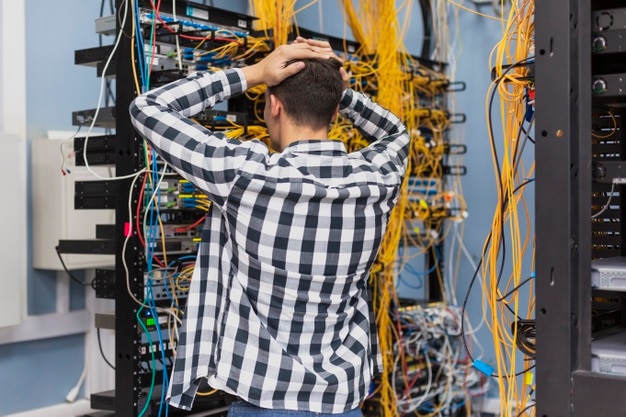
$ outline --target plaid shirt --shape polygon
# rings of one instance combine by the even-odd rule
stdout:
[[[363,95],[348,89],[342,96],[340,111],[373,143],[364,149],[348,154],[341,140],[305,140],[292,143],[281,152],[271,154],[263,142],[228,140],[187,118],[248,89],[242,71],[233,69],[222,72],[195,74],[142,95],[133,102],[130,109],[134,126],[172,167],[209,196],[214,203],[204,225],[169,390],[170,405],[190,410],[201,378],[207,378],[210,385],[263,408],[339,413],[358,407],[368,394],[373,374],[381,366],[367,277],[381,244],[389,214],[398,197],[407,162],[409,135],[398,118]]]

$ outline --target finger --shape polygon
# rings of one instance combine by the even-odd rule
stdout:
[[[306,43],[295,43],[289,45],[283,49],[284,55],[287,60],[310,59],[314,58],[318,58],[329,59],[333,54],[331,49],[311,46]]]
[[[331,56],[333,58],[340,62],[343,67],[344,63],[344,59],[333,52]]]
[[[310,45],[306,40],[300,42],[297,38],[293,43],[278,46],[286,51],[290,50],[297,51],[302,51],[306,50],[319,52],[323,52],[327,53],[332,50],[332,49],[314,45]]]
[[[330,44],[326,41],[317,40],[313,39],[306,39],[306,42],[310,45],[325,48],[332,49]]]
[[[306,43],[311,46],[315,48],[319,48],[322,52],[330,54],[330,56],[340,61],[340,63],[344,61],[337,56],[329,43],[330,42],[311,39],[305,39]]]
[[[301,61],[297,61],[290,64],[283,68],[281,76],[284,79],[291,77],[305,68],[305,63]]]
[[[342,78],[343,84],[345,88],[348,88],[350,84],[350,78],[347,72],[344,67],[341,67],[340,69],[340,73]]]

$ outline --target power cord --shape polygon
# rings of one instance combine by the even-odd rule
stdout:
[[[86,282],[81,280],[71,273],[69,269],[67,267],[61,255],[61,253],[58,244],[56,247],[55,245],[55,250],[64,270],[72,280],[81,285],[86,286],[90,286],[95,289],[94,285],[95,283],[95,278],[90,281],[91,282]]]
[[[90,355],[85,355],[85,364],[82,372],[77,383],[67,394],[64,400],[69,403],[73,403],[75,401],[84,382],[88,371],[89,365],[88,359]]]
[[[100,328],[97,328],[97,337],[98,345],[101,356],[108,366],[114,370],[116,369],[114,365],[108,360],[104,353],[102,345],[101,338]]]

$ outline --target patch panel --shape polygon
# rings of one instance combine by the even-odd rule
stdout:
[[[151,344],[147,343],[140,346],[139,350],[140,354],[144,356],[144,360],[149,359],[152,352],[159,353],[164,350],[169,356],[173,348],[175,349],[176,345],[175,341],[166,341],[163,345],[158,342],[154,342]],[[154,332],[155,339],[154,337],[152,340],[158,340],[158,336],[156,332]]]
[[[152,296],[155,301],[167,300],[171,301],[174,297],[179,300],[179,302],[186,298],[188,294],[188,288],[186,288],[187,284],[183,287],[177,285],[175,276],[170,279],[165,278],[161,281],[152,282],[151,286]],[[144,296],[147,297],[148,293],[148,289],[144,287]]]
[[[160,256],[164,254],[164,248],[166,253],[169,255],[174,255],[195,254],[200,241],[200,237],[183,237],[181,238],[178,237],[174,238],[168,238],[164,245],[159,239],[148,246],[153,249],[156,256]]]
[[[214,110],[205,110],[194,117],[198,122],[204,125],[209,125],[214,127],[219,126],[231,126],[234,124],[244,126],[248,126],[248,115],[243,112],[222,111]]]
[[[157,240],[163,237],[167,239],[172,238],[194,238],[199,236],[199,231],[197,227],[190,228],[191,225],[187,224],[171,224],[163,223],[165,224],[152,226],[146,230],[146,234]]]
[[[209,20],[214,14],[207,11],[206,15],[198,18],[199,13],[195,13],[195,16],[189,16],[185,13],[175,15],[161,11],[157,13],[150,9],[142,9],[140,13],[140,24],[146,28],[154,26],[156,35],[156,44],[177,44],[176,39],[178,35],[178,45],[190,47],[184,51],[191,50],[194,54],[212,50],[217,46],[227,43],[236,43],[240,49],[246,50],[250,27],[247,19],[236,19],[236,22],[228,19],[228,25]],[[203,40],[202,44],[198,44],[198,40]]]
[[[409,189],[410,199],[414,199],[420,196],[423,198],[437,194],[441,188],[441,180],[437,178],[426,178],[411,176],[408,181],[408,185]]]
[[[181,20],[185,20],[193,23],[202,22],[208,23],[212,26],[231,28],[238,31],[247,32],[252,28],[252,22],[258,19],[251,16],[221,9],[194,2],[181,2],[176,4],[176,14]],[[174,7],[172,3],[163,2],[160,6],[159,11],[160,15],[173,18],[174,12]],[[149,1],[140,0],[141,12],[151,13],[151,5]]]
[[[210,204],[208,198],[205,194],[199,193],[190,193],[186,194],[178,193],[160,193],[157,198],[159,206],[164,209],[200,209],[202,205]]]

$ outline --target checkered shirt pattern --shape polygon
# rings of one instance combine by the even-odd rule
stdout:
[[[263,142],[230,140],[193,122],[190,117],[248,89],[241,70],[232,69],[214,73],[197,73],[141,95],[132,102],[130,110],[134,126],[178,173],[209,195],[214,204],[204,224],[168,395],[171,405],[190,410],[202,377],[211,385],[262,408],[338,413],[357,408],[368,394],[373,374],[380,369],[381,361],[372,313],[368,276],[380,246],[390,211],[396,202],[407,162],[409,135],[398,118],[362,94],[346,89],[339,109],[371,142],[369,147],[349,154],[340,140],[306,140],[294,142],[279,153],[271,153]]]

